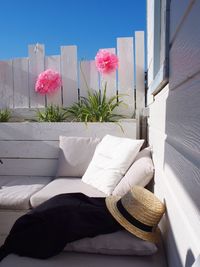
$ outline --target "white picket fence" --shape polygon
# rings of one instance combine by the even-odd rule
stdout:
[[[78,90],[81,96],[86,96],[87,92],[87,88],[84,81],[82,71],[86,78],[88,85],[95,90],[101,89],[101,86],[106,80],[107,84],[107,96],[111,96],[117,93],[124,94],[123,98],[127,106],[123,111],[127,116],[131,117],[135,112],[135,108],[140,109],[144,107],[144,32],[135,32],[135,37],[117,38],[117,43],[116,48],[109,48],[109,50],[117,54],[119,61],[119,67],[117,71],[105,78],[101,77],[96,69],[94,60],[90,61],[81,61],[81,65],[82,73],[80,70],[80,63],[77,59],[77,46],[62,46],[60,55],[50,56],[45,56],[45,48],[43,44],[29,45],[29,57],[15,59],[4,61],[0,61],[0,109],[8,107],[10,109],[27,111],[32,109],[45,107],[51,103],[62,106],[69,106],[78,100]],[[60,73],[62,78],[62,86],[55,94],[43,96],[35,92],[35,83],[38,75],[48,67]],[[136,89],[136,100],[135,97],[134,89]]]

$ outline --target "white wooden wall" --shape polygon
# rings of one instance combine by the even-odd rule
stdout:
[[[144,32],[135,32],[135,39],[131,37],[125,38],[118,38],[116,48],[107,48],[112,52],[117,54],[119,58],[119,67],[118,71],[106,76],[101,76],[96,69],[94,61],[82,61],[80,70],[80,63],[77,62],[77,46],[62,46],[60,55],[54,56],[45,56],[45,48],[43,44],[29,45],[28,49],[29,53],[29,58],[20,58],[7,61],[0,61],[0,109],[8,107],[15,110],[24,109],[32,109],[45,107],[51,103],[62,106],[69,106],[78,101],[78,88],[81,96],[86,96],[88,90],[83,77],[83,73],[89,88],[100,91],[107,81],[107,96],[110,97],[117,94],[117,90],[124,95],[123,99],[127,106],[121,112],[130,117],[134,115],[135,107],[134,91],[136,86],[138,90],[138,94],[144,93]],[[62,86],[58,91],[53,94],[44,96],[35,92],[35,83],[38,75],[48,67],[60,73],[62,78]],[[138,107],[141,108],[141,97],[139,97]],[[136,44],[136,52],[134,52],[134,39]],[[133,55],[136,54],[135,61]],[[136,72],[136,77],[133,76]]]
[[[153,155],[155,166],[155,191],[158,196],[165,201],[167,208],[167,212],[163,221],[162,225],[168,257],[169,267],[190,267],[200,252],[200,107],[199,103],[200,97],[200,62],[199,58],[200,50],[200,33],[198,25],[200,24],[200,1],[196,0],[187,0],[181,1],[175,0],[171,0],[170,13],[170,68],[169,83],[160,93],[156,95],[153,102],[149,106],[150,111],[149,124],[149,141],[153,148]],[[151,44],[151,22],[152,18],[148,17],[148,43]],[[147,50],[149,50],[148,64],[151,78],[152,77],[151,62],[152,45]],[[153,1],[149,0],[148,15],[152,16],[151,6]]]

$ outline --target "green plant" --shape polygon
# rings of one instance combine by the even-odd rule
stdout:
[[[51,106],[47,106],[44,111],[40,111],[40,110],[37,111],[37,115],[38,121],[49,122],[61,122],[66,120],[66,112],[62,107],[55,105],[49,105]]]
[[[11,117],[11,111],[10,110],[6,108],[7,109],[2,110],[4,109],[0,109],[0,122],[8,122]]]
[[[88,89],[88,96],[86,97],[81,97],[79,102],[75,103],[70,107],[66,109],[68,117],[73,121],[83,122],[87,123],[88,122],[116,122],[120,119],[125,117],[124,116],[112,112],[116,109],[115,108],[122,104],[122,100],[119,100],[120,96],[114,96],[107,99],[106,96],[106,87],[107,85],[105,83],[105,87],[103,91],[103,95],[100,91],[89,91]]]

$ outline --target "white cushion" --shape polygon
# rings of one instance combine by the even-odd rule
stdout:
[[[17,210],[28,209],[31,207],[30,204],[30,197],[35,193],[39,191],[47,184],[51,181],[51,177],[27,177],[23,176],[25,177],[19,177],[11,180],[11,179],[6,182],[6,178],[5,180],[5,184],[0,186],[0,208],[4,209]]]
[[[37,193],[32,196],[30,200],[32,207],[35,207],[54,196],[57,195],[65,193],[74,193],[79,192],[91,197],[105,197],[105,194],[89,185],[86,184],[82,182],[81,178],[69,177],[67,178],[57,178],[51,182],[41,190]]]
[[[59,156],[57,172],[56,176],[59,177],[82,177],[86,170],[92,158],[97,145],[100,141],[100,139],[98,138],[80,137],[70,137],[60,136],[59,139]]]
[[[139,256],[148,255],[152,255],[157,251],[157,247],[154,243],[142,240],[124,230],[120,231],[108,234],[99,235],[93,238],[86,238],[69,243],[65,247],[64,251],[71,251],[89,253],[93,253],[113,255],[141,255]]]
[[[151,158],[151,152],[150,148],[146,148],[141,151],[138,154],[135,160],[119,183],[114,190],[112,194],[113,195],[123,196],[124,195],[135,185],[141,186],[144,187],[148,184],[153,177],[154,171],[154,167],[153,162]]]
[[[144,141],[145,140],[135,140],[127,138],[123,138],[109,135],[106,135],[99,144],[96,149],[93,157],[83,177],[82,178],[83,182],[87,183],[108,195],[112,193],[115,187],[119,182],[126,172],[134,160]]]

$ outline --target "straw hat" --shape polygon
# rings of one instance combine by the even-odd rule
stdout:
[[[134,186],[129,192],[122,197],[116,196],[110,196],[106,198],[106,204],[108,209],[114,218],[128,231],[138,237],[144,240],[155,242],[159,241],[159,231],[158,224],[161,218],[165,211],[165,205],[152,193],[146,189],[138,186]]]

